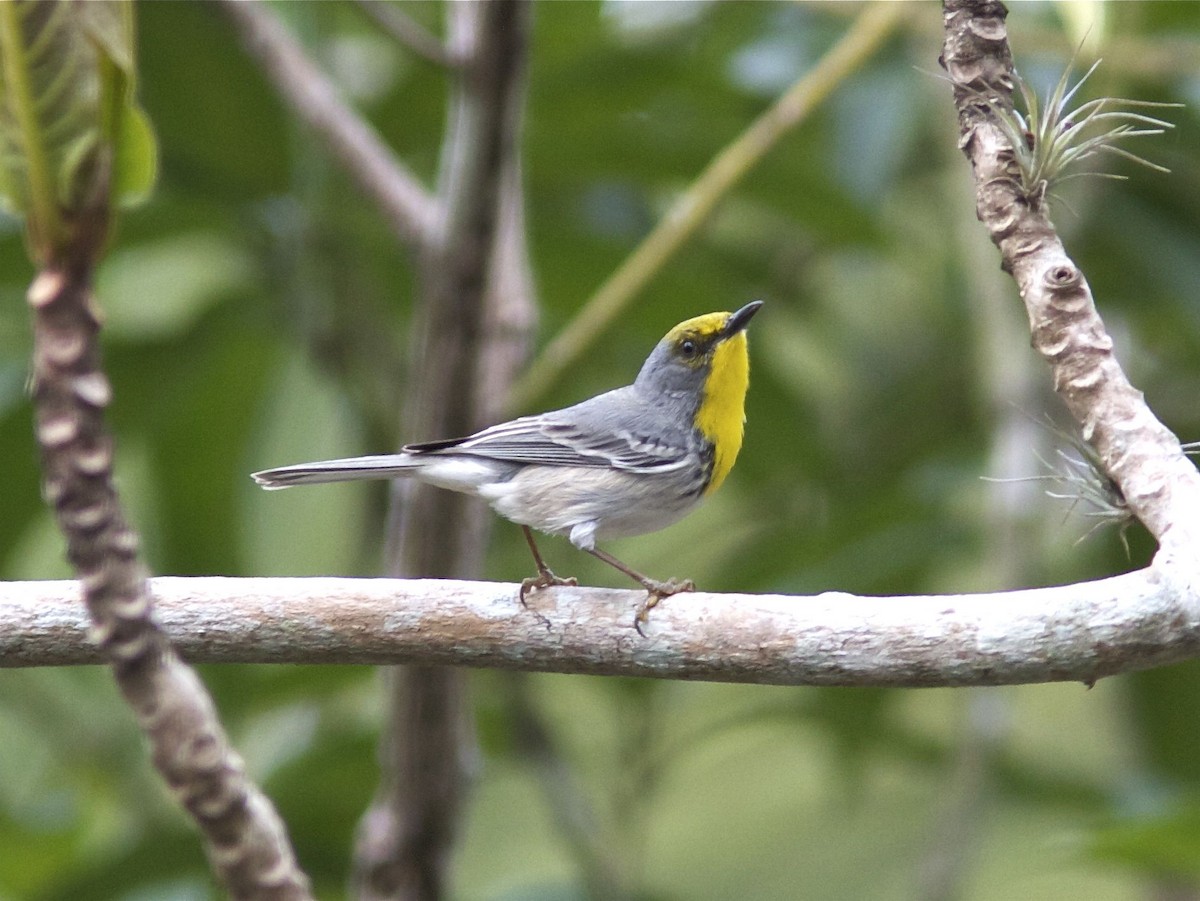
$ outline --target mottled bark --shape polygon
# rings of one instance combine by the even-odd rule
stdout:
[[[160,578],[153,581],[163,623],[185,658],[204,662],[420,664],[765,684],[931,687],[1097,680],[1104,677],[1200,657],[1200,590],[1165,579],[1153,568],[1098,581],[1015,591],[965,595],[866,597],[835,592],[806,596],[693,593],[669,598],[656,608],[641,639],[629,624],[645,594],[639,590],[564,587],[530,598],[531,612],[516,602],[516,584],[462,581],[317,578],[291,579]],[[0,666],[95,663],[102,657],[87,641],[74,582],[0,583]]]
[[[977,214],[1001,254],[1003,268],[1015,279],[1028,314],[1033,346],[1051,366],[1055,389],[1079,425],[1083,438],[1095,446],[1105,470],[1120,489],[1130,509],[1161,544],[1156,562],[1163,576],[1195,585],[1200,579],[1200,475],[1182,452],[1178,439],[1151,413],[1142,396],[1129,382],[1115,356],[1114,344],[1099,316],[1083,272],[1069,258],[1048,215],[1045,191],[1029,196],[1021,187],[1011,146],[984,97],[1011,108],[1014,81],[1003,4],[989,0],[946,0],[944,7],[945,42],[941,59],[953,85],[961,135],[960,146],[973,168]]]
[[[298,868],[281,822],[267,798],[246,778],[242,761],[228,743],[208,694],[192,670],[179,659],[156,620],[145,571],[138,559],[138,538],[124,518],[112,479],[113,443],[103,416],[112,391],[100,364],[98,319],[91,287],[91,262],[100,241],[82,234],[73,259],[51,264],[36,277],[27,295],[34,321],[33,395],[37,437],[41,449],[46,499],[54,508],[90,619],[90,642],[110,665],[119,687],[150,744],[153,761],[174,795],[199,825],[214,872],[232,897],[250,899],[309,899],[308,880]]]

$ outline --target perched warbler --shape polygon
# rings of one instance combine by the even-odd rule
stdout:
[[[679,323],[654,348],[632,385],[617,388],[567,408],[497,424],[468,437],[406,445],[399,453],[300,464],[254,473],[253,478],[265,488],[361,479],[413,477],[429,484],[485,499],[502,516],[522,527],[539,574],[524,580],[519,593],[523,605],[529,591],[578,581],[556,577],[544,562],[530,529],[568,536],[571,543],[638,581],[648,592],[633,621],[639,633],[648,613],[662,598],[695,588],[692,580],[657,581],[639,573],[597,546],[597,540],[652,532],[678,521],[726,479],[742,445],[749,372],[746,327],[763,302],[755,300],[734,313],[714,312]]]

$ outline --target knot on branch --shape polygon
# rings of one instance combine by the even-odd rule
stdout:
[[[27,291],[27,301],[31,307],[37,310],[47,307],[59,297],[63,291],[67,281],[65,273],[57,269],[46,269],[39,273]]]
[[[1081,286],[1083,279],[1081,271],[1069,262],[1061,262],[1047,269],[1043,274],[1043,283],[1052,295],[1052,301],[1061,304],[1070,301],[1073,297],[1072,308],[1077,308],[1080,298],[1086,304],[1087,298],[1081,296],[1077,290]]]
[[[1007,176],[1000,176],[990,180],[983,186],[977,201],[976,212],[977,218],[987,226],[993,242],[998,243],[1014,235],[1026,220],[1025,210],[1020,201],[1019,185],[1015,179]],[[1036,251],[1041,245],[1041,238],[1035,236],[1021,241],[1020,247],[1032,247],[1028,252]]]
[[[81,365],[89,345],[88,336],[79,332],[69,331],[47,325],[35,351],[35,376],[49,368],[68,368]]]
[[[106,435],[93,436],[92,444],[81,443],[72,460],[77,472],[84,477],[99,477],[110,471],[113,463],[113,453],[112,440]]]
[[[974,0],[947,0],[944,7],[946,41],[939,61],[955,86],[955,98],[961,114],[967,113],[969,107],[985,109],[990,101],[997,100],[1010,104],[1014,86],[1011,57],[1007,42],[1006,16],[1008,12],[1003,3]]]
[[[985,14],[968,20],[967,25],[967,30],[981,41],[997,44],[1007,41],[1006,18],[1008,12],[1002,3],[984,5]]]
[[[61,498],[58,507],[61,524],[72,532],[84,534],[97,532],[109,525],[113,520],[115,509],[109,499],[104,497],[94,498],[70,491],[71,486],[64,478],[60,483],[57,478],[51,477],[62,487],[56,491]]]
[[[70,389],[77,400],[94,409],[99,410],[107,407],[111,401],[112,395],[111,387],[107,378],[102,372],[92,371],[73,377],[69,383]]]
[[[63,411],[48,411],[44,412],[39,410],[36,426],[36,436],[40,444],[50,450],[57,450],[75,441],[79,434],[79,424],[76,418]]]

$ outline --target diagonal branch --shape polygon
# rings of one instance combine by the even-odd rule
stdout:
[[[158,622],[136,532],[126,519],[114,479],[115,442],[105,417],[113,392],[102,364],[99,305],[93,291],[95,271],[110,234],[111,214],[125,188],[148,189],[153,177],[153,149],[133,135],[145,124],[133,95],[136,74],[132,11],[128,4],[95,4],[85,9],[67,2],[4,3],[0,16],[0,136],[4,193],[21,198],[15,207],[27,215],[28,246],[39,270],[27,293],[34,338],[30,390],[46,500],[65,539],[67,557],[78,580],[72,595],[86,612],[85,636],[99,661],[107,663],[148,744],[152,762],[171,793],[196,824],[211,867],[223,888],[234,898],[300,901],[311,898],[308,880],[298,866],[282,821],[266,796],[249,780],[200,679],[178,656]]]
[[[37,436],[42,452],[45,492],[67,541],[68,556],[79,577],[68,594],[78,607],[80,593],[87,608],[79,638],[92,646],[92,662],[110,662],[117,684],[147,737],[156,769],[201,830],[213,871],[235,899],[310,899],[307,877],[299,870],[282,823],[269,800],[245,775],[243,762],[230,745],[208,695],[194,671],[181,661],[155,617],[155,606],[138,553],[138,536],[125,520],[112,476],[113,442],[104,420],[112,389],[100,365],[96,304],[91,292],[91,250],[100,245],[93,237],[82,239],[82,256],[52,264],[40,272],[27,293],[34,320],[33,394]]]
[[[152,583],[164,629],[187,658],[196,662],[428,664],[748,683],[928,687],[1070,681],[1090,683],[1103,677],[1200,657],[1200,581],[1186,587],[1150,568],[1107,579],[1057,587],[968,595],[865,597],[833,592],[808,597],[697,593],[670,598],[653,611],[644,640],[629,625],[643,592],[593,588],[557,588],[530,598],[535,614],[518,604],[516,584],[459,581],[319,578],[157,578]],[[0,582],[0,667],[98,663],[101,654],[88,642],[75,582]]]
[[[1081,427],[1082,437],[1093,445],[1106,472],[1119,487],[1129,507],[1161,544],[1157,562],[1161,576],[1194,585],[1200,582],[1200,475],[1182,452],[1178,439],[1154,416],[1115,358],[1114,344],[1098,314],[1085,276],[1068,256],[1047,213],[1043,198],[1025,195],[1018,180],[1012,147],[990,104],[1011,108],[1013,84],[1012,58],[1007,42],[1006,7],[993,0],[944,0],[945,43],[941,61],[953,84],[963,150],[971,164],[975,180],[977,213],[1001,253],[1004,267],[1017,283],[1028,314],[1034,346],[1051,366],[1055,389]]]
[[[437,241],[441,215],[439,204],[361,116],[343,102],[331,80],[313,64],[266,4],[249,0],[218,0],[240,33],[247,52],[255,58],[295,114],[315,132],[387,218],[395,234],[404,242],[425,246]]]
[[[457,65],[457,61],[437,37],[428,31],[396,5],[386,0],[355,0],[355,5],[381,29],[391,36],[394,40],[416,55],[439,66],[450,67]]]

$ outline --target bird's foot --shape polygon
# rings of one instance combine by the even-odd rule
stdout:
[[[531,593],[548,587],[559,586],[578,586],[578,580],[574,577],[563,578],[556,576],[550,569],[546,568],[539,571],[537,576],[524,579],[521,584],[519,598],[522,605],[528,607],[527,596]]]
[[[549,619],[529,606],[527,596],[532,592],[554,586],[578,586],[578,581],[575,577],[562,578],[557,576],[547,568],[541,568],[537,576],[524,579],[521,584],[519,594],[519,599],[522,606],[531,613],[550,631],[551,625]]]
[[[643,625],[647,623],[650,610],[657,606],[662,599],[683,592],[690,592],[695,590],[695,583],[689,579],[672,579],[661,582],[647,579],[643,584],[647,591],[647,596],[637,609],[633,623],[635,629],[641,637],[646,637],[642,629]]]

